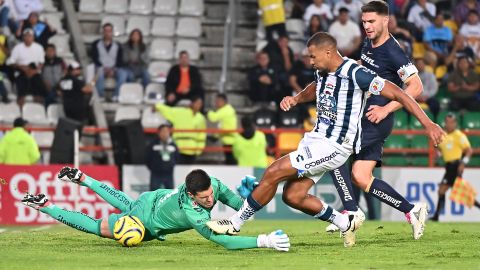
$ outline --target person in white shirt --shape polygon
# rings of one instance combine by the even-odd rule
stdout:
[[[475,57],[477,60],[480,59],[480,29],[479,14],[475,10],[471,10],[468,14],[466,22],[460,27],[459,34],[465,38],[465,42],[468,47],[472,48],[475,54]]]
[[[341,54],[348,57],[353,57],[355,52],[357,51],[361,43],[361,36],[360,27],[354,22],[350,19],[349,15],[349,11],[346,7],[339,8],[339,15],[336,21],[332,23],[330,27],[328,32],[337,40],[337,47]]]
[[[41,0],[14,0],[14,8],[16,9],[17,19],[18,21],[27,19],[30,13],[32,12],[36,12],[40,13],[43,9],[43,4]]]
[[[407,21],[413,23],[417,28],[423,32],[426,28],[432,25],[434,17],[436,14],[436,8],[434,4],[427,2],[427,0],[418,0],[416,4],[410,9],[407,19]]]
[[[348,9],[349,11],[349,15],[352,20],[353,21],[358,24],[360,23],[360,18],[362,3],[360,0],[340,0],[335,4],[333,12],[334,16],[338,17],[339,15],[339,9],[343,7]]]
[[[34,31],[30,28],[28,28],[23,31],[23,42],[18,44],[14,47],[10,56],[7,60],[7,65],[11,65],[16,71],[15,81],[17,92],[17,102],[21,107],[24,104],[26,95],[34,95],[34,101],[43,104],[47,93],[46,89],[41,76],[41,72],[45,58],[45,53],[43,47],[34,41]]]
[[[334,19],[333,15],[331,11],[331,7],[327,4],[325,4],[323,0],[313,0],[313,3],[308,6],[305,11],[303,18],[306,26],[308,26],[310,21],[310,18],[314,15],[318,15],[321,17],[322,21],[322,28],[327,30],[329,21],[333,20]]]

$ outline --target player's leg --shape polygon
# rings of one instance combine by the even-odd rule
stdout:
[[[356,199],[354,195],[352,184],[351,170],[347,163],[345,163],[338,168],[332,171],[328,171],[333,181],[333,183],[339,195],[341,200],[344,207],[344,210],[354,212],[358,210],[358,207]]]
[[[438,196],[438,200],[436,210],[434,214],[431,219],[433,221],[438,221],[440,212],[444,209],[445,203],[445,194],[448,190],[450,187],[449,185],[442,183],[439,185]]]
[[[460,163],[458,162],[447,162],[445,165],[445,173],[441,182],[439,186],[438,197],[437,207],[435,212],[431,220],[436,221],[438,221],[440,212],[442,211],[445,205],[445,194],[448,190],[449,188],[453,186],[458,175],[458,168]]]
[[[75,183],[80,185],[85,186],[92,190],[107,202],[114,207],[118,209],[123,212],[127,211],[134,200],[124,193],[104,183],[98,181],[89,176],[82,173],[79,169],[67,167],[64,167],[58,174],[58,178],[63,181]]]
[[[57,206],[49,201],[47,197],[43,194],[34,195],[30,194],[26,194],[22,202],[26,205],[35,209],[50,216],[55,219],[71,227],[84,232],[94,234],[99,236],[108,238],[112,238],[111,233],[104,228],[108,228],[108,223],[106,220],[98,219],[93,218],[81,212],[71,211],[57,207]]]

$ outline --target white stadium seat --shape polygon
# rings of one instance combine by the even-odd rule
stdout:
[[[156,128],[160,126],[162,124],[164,124],[168,122],[159,112],[153,111],[151,107],[147,108],[143,111],[141,119],[141,123],[144,128]]]
[[[79,11],[85,13],[101,13],[103,10],[103,0],[81,0],[79,6]]]
[[[175,57],[178,58],[179,53],[184,50],[188,52],[190,59],[194,61],[199,60],[200,56],[200,48],[198,40],[184,39],[179,39],[176,44]]]
[[[197,38],[201,36],[202,32],[201,22],[199,18],[189,17],[181,17],[183,18],[179,18],[177,26],[176,35],[180,37],[188,37]]]
[[[41,104],[37,103],[26,103],[23,105],[22,112],[22,117],[31,124],[34,125],[48,125],[49,123],[47,118],[46,113],[45,107]]]
[[[178,0],[155,0],[155,4],[153,10],[155,14],[162,15],[176,15],[178,10]]]
[[[52,0],[42,0],[43,8],[43,12],[58,12],[58,10],[54,5]]]
[[[69,35],[56,35],[52,37],[51,37],[48,42],[50,44],[54,44],[56,48],[57,55],[60,57],[67,58],[72,58],[73,54],[71,51],[69,41]]]
[[[204,1],[202,0],[180,0],[179,14],[183,15],[192,16],[202,16],[204,13]]]
[[[102,18],[101,25],[102,27],[105,23],[109,23],[113,25],[113,28],[114,36],[120,36],[125,34],[125,20],[123,17],[119,16],[106,16]]]
[[[53,103],[55,104],[50,104],[47,108],[47,118],[50,124],[51,123],[53,125],[57,125],[58,121],[59,118],[64,117],[65,117],[65,115],[62,104],[57,104]]]
[[[150,35],[150,28],[151,30],[150,23],[150,18],[145,16],[130,16],[127,23],[127,27],[126,32],[128,36],[134,29],[139,29],[142,33],[144,37]]]
[[[16,102],[11,102],[7,104],[1,103],[0,104],[0,120],[4,123],[11,124],[17,118],[21,116],[21,112],[20,108],[17,104]]]
[[[153,5],[152,1],[154,0],[131,0],[130,2],[129,11],[130,13],[147,15],[151,13],[152,11]]]
[[[32,130],[31,135],[35,140],[39,147],[51,147],[54,139],[54,132],[52,131],[33,131]]]
[[[120,104],[141,104],[143,99],[143,86],[139,83],[125,83],[120,86],[119,95],[119,100],[118,100]]]
[[[56,29],[58,35],[59,34],[65,34],[66,32],[64,28],[63,27],[61,20],[62,16],[58,16],[60,15],[57,13],[46,13],[41,15],[43,21],[44,20],[45,21],[54,28]]]
[[[149,55],[151,59],[164,60],[171,60],[173,57],[173,41],[170,39],[162,39],[158,38],[160,39],[154,39],[151,44],[150,46],[150,50]]]
[[[291,40],[304,40],[305,38],[305,28],[304,30],[305,25],[303,20],[299,19],[288,19],[286,22],[286,29],[288,33],[288,35]]]
[[[139,109],[135,107],[131,107],[121,106],[122,107],[118,107],[115,113],[114,122],[117,122],[123,120],[140,120],[141,116],[140,111]]]
[[[108,13],[112,13],[123,14],[127,13],[128,4],[128,0],[106,0],[105,2],[104,11]]]
[[[168,73],[169,70],[171,66],[171,63],[163,61],[155,61],[150,63],[148,67],[148,71],[151,77],[152,81],[160,83],[164,83],[166,80]]]
[[[151,30],[151,35],[156,36],[161,36],[170,37],[174,36],[175,32],[175,18],[173,17],[163,16],[165,17],[157,17],[153,19]]]
[[[156,83],[152,83],[148,84],[145,90],[144,102],[147,104],[155,104],[160,102],[163,101],[165,97],[165,93],[164,84]]]

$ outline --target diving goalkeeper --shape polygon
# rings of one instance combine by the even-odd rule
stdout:
[[[64,167],[57,175],[60,180],[85,186],[92,190],[115,208],[119,209],[123,213],[117,214],[111,214],[108,219],[96,219],[79,212],[62,209],[50,202],[44,194],[33,195],[27,193],[22,202],[26,205],[38,210],[71,227],[84,232],[95,234],[99,236],[113,239],[113,228],[116,221],[126,215],[132,215],[138,217],[145,226],[145,235],[143,241],[147,241],[155,239],[165,240],[165,235],[182,232],[193,228],[205,238],[228,249],[271,248],[281,251],[289,251],[290,244],[288,236],[281,231],[276,231],[269,234],[262,234],[257,237],[222,235],[215,234],[205,225],[211,218],[210,213],[214,205],[219,201],[238,211],[243,203],[243,199],[232,191],[218,179],[209,176],[205,171],[197,169],[190,172],[186,177],[186,182],[175,189],[159,189],[154,191],[142,193],[137,200],[133,200],[123,193],[84,174],[77,168]],[[253,188],[252,184],[249,191],[243,181],[241,192],[247,195]]]

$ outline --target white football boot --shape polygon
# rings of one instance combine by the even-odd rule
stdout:
[[[420,239],[424,232],[426,219],[428,215],[428,212],[426,203],[417,203],[410,212],[406,214],[407,221],[411,224],[412,228],[413,238],[416,240]]]

